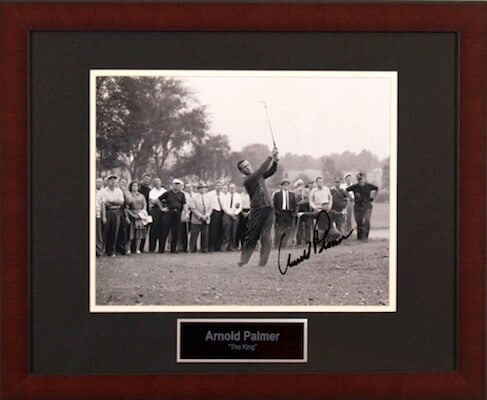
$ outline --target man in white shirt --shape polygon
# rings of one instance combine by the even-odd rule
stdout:
[[[192,194],[191,201],[188,203],[191,210],[191,221],[190,236],[189,251],[193,253],[197,251],[197,240],[201,233],[200,246],[201,252],[208,252],[208,246],[209,226],[212,213],[211,202],[208,196],[207,189],[207,185],[201,182],[198,186],[198,192]]]
[[[332,197],[330,189],[323,184],[323,178],[319,176],[316,180],[316,187],[311,190],[310,195],[309,202],[311,210],[318,212],[323,210],[327,211],[331,209],[332,203]]]
[[[225,195],[222,190],[223,188],[223,184],[220,180],[215,183],[215,189],[209,192],[208,196],[212,210],[211,219],[209,229],[209,251],[220,251],[222,240],[222,221],[223,215],[222,202],[225,197]]]
[[[222,199],[222,206],[224,213],[222,218],[223,234],[223,241],[221,249],[223,251],[233,251],[238,247],[236,242],[237,230],[242,209],[242,201],[240,195],[236,191],[236,185],[230,182],[229,187],[229,192]]]
[[[102,190],[102,197],[105,205],[106,213],[106,222],[104,230],[105,253],[109,256],[115,257],[115,245],[117,241],[118,233],[120,225],[121,209],[125,201],[123,192],[120,188],[116,187],[118,177],[113,175],[108,177],[107,182],[107,187]]]
[[[329,227],[329,218],[320,211],[324,211],[328,212],[331,208],[333,203],[332,193],[328,187],[324,186],[322,177],[318,177],[315,182],[317,186],[311,190],[310,195],[309,202],[310,208],[315,214],[315,218],[318,218],[317,223],[318,231],[321,237],[324,233]]]
[[[158,198],[167,191],[162,187],[160,178],[157,177],[153,179],[153,187],[149,193],[149,211],[153,221],[151,227],[149,238],[149,252],[155,252],[156,245],[158,245],[158,250],[161,254],[164,250],[162,247],[162,236],[164,223],[167,223],[163,205]]]

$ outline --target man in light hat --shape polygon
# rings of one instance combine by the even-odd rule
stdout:
[[[372,204],[374,198],[378,191],[378,187],[370,183],[366,182],[366,178],[365,173],[360,172],[356,175],[357,179],[357,183],[345,189],[350,192],[353,192],[355,200],[354,210],[354,214],[357,225],[357,239],[366,241],[368,239],[370,228],[370,222],[373,205]]]
[[[297,202],[294,193],[289,191],[289,187],[290,181],[286,178],[281,180],[280,187],[282,188],[274,194],[273,202],[275,213],[274,248],[282,247],[286,247],[291,234],[291,230],[294,216],[297,208]]]
[[[200,246],[201,252],[208,252],[209,225],[212,212],[211,202],[207,194],[207,185],[201,181],[197,187],[198,193],[193,193],[190,204],[191,212],[191,221],[190,236],[189,251],[193,253],[197,251],[197,240],[201,233]]]
[[[294,185],[295,189],[294,191],[298,208],[297,211],[296,236],[296,241],[297,245],[301,245],[302,243],[306,243],[310,240],[311,236],[312,219],[310,215],[309,198],[310,189],[306,188],[303,179],[298,179]]]
[[[171,233],[171,253],[177,253],[177,241],[179,229],[181,221],[181,213],[186,211],[187,205],[184,193],[182,192],[183,182],[177,178],[172,181],[172,189],[162,194],[159,198],[160,202],[164,205],[167,210],[168,223],[163,225],[162,240],[162,252],[164,252],[168,234]]]
[[[261,244],[260,257],[259,266],[265,266],[268,260],[272,246],[271,237],[271,233],[274,216],[273,204],[265,180],[274,174],[277,170],[278,156],[278,151],[275,147],[270,154],[259,167],[254,171],[252,166],[248,160],[242,160],[238,162],[237,166],[241,173],[245,176],[244,185],[250,197],[251,203],[251,208],[240,261],[237,265],[241,266],[247,264],[260,238]]]
[[[102,196],[105,204],[106,214],[106,222],[103,233],[105,246],[105,252],[107,256],[115,257],[115,246],[117,239],[120,225],[121,211],[121,207],[123,206],[125,199],[122,190],[116,186],[118,178],[112,175],[107,178],[107,187],[103,189]]]

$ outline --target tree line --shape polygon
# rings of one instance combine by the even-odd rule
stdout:
[[[238,160],[245,158],[255,165],[260,163],[270,152],[269,146],[262,144],[253,144],[246,146],[239,151],[232,151],[227,136],[223,134],[212,135],[205,105],[201,104],[180,79],[162,77],[136,77],[109,76],[96,78],[97,172],[120,168],[128,170],[133,177],[138,177],[147,172],[165,179],[172,177],[193,177],[208,181],[223,179],[239,182],[241,178],[236,166]],[[311,169],[322,171],[326,182],[346,171],[367,170],[385,165],[386,161],[380,161],[374,154],[366,149],[357,154],[347,151],[341,154],[332,154],[317,158],[306,155],[285,154],[281,159],[279,171],[272,178],[271,184],[276,186],[286,174],[286,170],[296,170]]]

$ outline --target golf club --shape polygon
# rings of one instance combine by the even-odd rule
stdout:
[[[272,139],[274,148],[276,148],[277,147],[275,141],[273,132],[269,116],[267,108],[266,102],[262,101],[260,101],[264,106],[267,120],[268,124]]]

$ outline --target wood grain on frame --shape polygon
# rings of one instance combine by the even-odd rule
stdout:
[[[413,399],[483,399],[485,395],[485,226],[487,79],[487,4],[343,4],[288,5],[276,4],[261,5],[203,4],[12,4],[0,4],[0,94],[1,174],[1,397],[7,399],[114,399],[189,398],[268,398]],[[378,32],[457,32],[459,36],[460,83],[459,88],[459,142],[460,150],[458,180],[461,194],[459,198],[458,323],[458,371],[454,373],[332,374],[267,374],[108,376],[42,376],[29,374],[29,342],[28,249],[29,237],[28,92],[29,32],[44,31],[159,31],[291,31]]]

